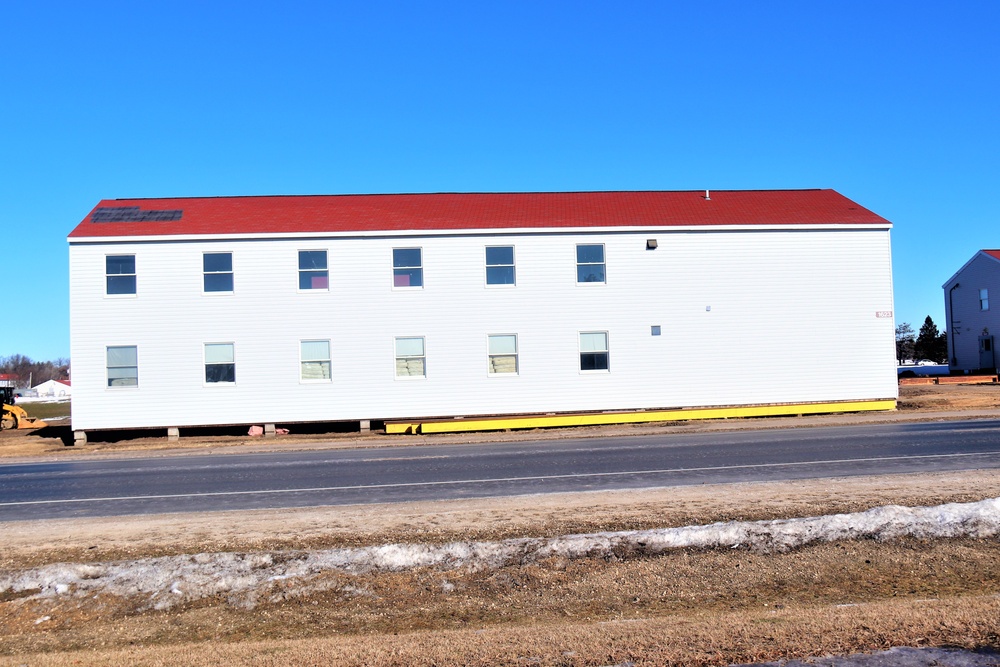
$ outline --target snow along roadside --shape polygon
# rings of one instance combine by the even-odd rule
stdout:
[[[139,599],[139,609],[166,609],[181,603],[217,595],[226,596],[232,605],[251,608],[261,601],[344,587],[323,574],[403,570],[422,567],[488,569],[537,561],[552,557],[570,558],[601,557],[614,553],[655,554],[678,548],[742,547],[761,552],[780,552],[815,542],[855,539],[885,540],[905,536],[922,538],[991,537],[1000,534],[1000,497],[971,503],[955,503],[929,507],[884,506],[858,513],[751,522],[735,521],[698,526],[572,535],[549,538],[521,538],[492,542],[454,542],[442,545],[398,544],[313,551],[287,551],[236,553],[207,553],[100,563],[60,563],[23,571],[0,573],[0,594],[11,592],[23,600],[83,598],[105,595]]]

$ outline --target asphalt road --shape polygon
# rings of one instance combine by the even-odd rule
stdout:
[[[857,426],[513,442],[490,444],[417,446],[271,453],[182,456],[0,465],[0,521],[204,511],[319,506],[605,490],[845,476],[1000,468],[1000,420],[957,422],[901,423]]]

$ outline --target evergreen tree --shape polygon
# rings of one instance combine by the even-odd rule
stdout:
[[[948,355],[947,336],[947,331],[942,331],[936,342],[936,352],[938,356],[936,358],[942,361],[942,363],[949,363]]]
[[[941,334],[929,314],[921,327],[915,343],[915,356],[919,359],[928,359],[937,362],[943,361],[946,356],[946,352],[942,355],[940,348],[940,344]]]
[[[912,360],[914,357],[915,338],[912,326],[908,323],[904,322],[896,326],[895,333],[897,362],[901,363],[905,360]]]

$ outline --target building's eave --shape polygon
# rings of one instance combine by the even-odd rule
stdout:
[[[981,256],[993,262],[1000,262],[1000,258],[994,256],[985,250],[979,250],[942,285],[942,289],[948,289],[955,282],[959,275],[963,272],[976,260]]]
[[[447,230],[402,230],[380,231],[265,233],[204,235],[187,235],[75,237],[68,237],[69,245],[94,244],[149,243],[281,240],[312,239],[351,239],[482,236],[495,237],[520,236],[548,236],[630,234],[655,234],[730,232],[841,230],[846,231],[877,230],[888,230],[892,228],[891,224],[866,224],[850,223],[843,224],[747,225],[680,225],[662,226],[554,228],[545,229],[529,228]]]

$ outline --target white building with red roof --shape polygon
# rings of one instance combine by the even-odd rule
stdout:
[[[945,303],[949,364],[950,371],[972,371],[983,370],[995,373],[1000,362],[1000,356],[994,353],[994,336],[1000,333],[1000,250],[983,249],[979,251],[943,285]],[[991,308],[990,297],[991,293],[994,300]]]
[[[72,388],[70,380],[51,380],[51,379],[37,385],[32,388],[40,398],[62,398],[67,399],[71,397],[72,393]]]
[[[889,222],[832,190],[508,193],[286,196],[103,200],[69,234],[74,430],[233,424],[405,420],[498,415],[603,413],[727,406],[796,406],[851,402],[883,408],[897,398]]]

